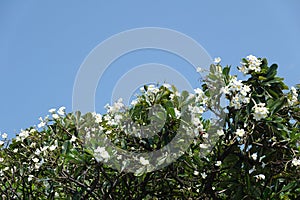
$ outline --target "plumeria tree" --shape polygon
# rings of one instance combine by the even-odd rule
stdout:
[[[297,199],[300,195],[300,127],[299,86],[288,88],[277,74],[277,64],[268,65],[267,60],[250,55],[244,59],[238,68],[245,76],[244,80],[238,80],[236,76],[230,74],[230,66],[221,66],[220,59],[216,59],[203,83],[202,88],[195,88],[194,93],[180,92],[173,86],[167,84],[143,86],[141,92],[128,108],[120,100],[107,107],[107,113],[102,115],[95,113],[66,113],[64,107],[49,110],[50,114],[40,120],[39,124],[21,131],[17,136],[10,141],[5,133],[1,134],[0,147],[0,193],[2,199],[208,199]],[[186,134],[186,137],[176,140],[171,150],[167,149],[157,156],[139,153],[156,152],[174,141],[179,134]],[[219,123],[214,123],[214,119],[204,117],[208,111],[222,118]],[[183,149],[185,141],[189,141],[187,148]]]

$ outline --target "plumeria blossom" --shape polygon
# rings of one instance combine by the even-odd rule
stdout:
[[[159,91],[159,87],[158,89],[155,85],[151,84],[152,85],[149,85],[147,89],[147,93],[148,95],[153,94],[157,94]]]
[[[119,99],[111,106],[107,104],[105,107],[107,109],[107,113],[110,114],[114,114],[121,111],[123,108],[124,110],[125,105],[123,103],[123,99],[121,98]]]
[[[93,112],[92,114],[95,119],[95,123],[101,123],[102,121],[102,115],[98,113]]]
[[[221,58],[220,57],[216,57],[214,60],[214,61],[215,64],[219,64],[221,62]]]
[[[7,139],[8,135],[5,133],[3,133],[1,137],[4,139]]]
[[[235,133],[237,135],[240,137],[242,137],[246,134],[245,133],[244,129],[237,129]]]
[[[216,161],[215,166],[221,166],[222,162],[220,161]]]
[[[181,116],[181,112],[176,108],[174,108],[176,118],[179,119]]]
[[[52,151],[56,149],[58,147],[55,145],[51,145],[49,148],[50,151]]]
[[[145,165],[149,165],[149,160],[145,159],[144,157],[140,157],[139,161],[140,161],[141,164],[145,166]]]
[[[240,67],[239,66],[239,70],[245,75],[252,71],[258,72],[262,71],[261,70],[260,66],[262,63],[261,59],[254,57],[256,56],[250,55],[246,57],[246,62],[244,63],[245,62],[240,63],[243,65]]]
[[[292,165],[295,166],[300,166],[300,159],[293,158],[295,159],[292,160]]]
[[[56,112],[56,109],[55,108],[51,108],[50,110],[49,108],[49,113],[51,113],[51,114]]]
[[[266,179],[265,178],[265,175],[263,174],[259,174],[254,176],[255,177],[257,181],[262,180]]]
[[[197,67],[196,70],[198,73],[204,72],[206,70],[200,67]]]
[[[291,87],[291,99],[288,99],[289,105],[293,106],[294,105],[298,102],[298,93],[295,87]]]
[[[251,90],[250,86],[243,84],[241,80],[237,80],[236,76],[232,77],[228,85],[222,88],[222,92],[227,95],[229,95],[232,97],[230,102],[230,106],[236,108],[234,109],[239,109],[241,108],[243,104],[248,104],[250,101],[250,94]]]
[[[28,137],[30,132],[27,130],[21,130],[21,131],[17,137],[16,136],[16,141],[22,141]]]
[[[218,136],[222,136],[225,135],[223,130],[221,129],[219,130],[217,130],[217,134]]]
[[[71,140],[70,138],[70,142],[75,142],[77,138],[75,137],[77,136],[72,135]]]
[[[59,119],[60,117],[58,114],[54,113],[53,115],[52,113],[52,118],[55,119]]]
[[[206,179],[207,175],[205,172],[201,172],[203,173],[200,173],[202,178],[205,179]]]
[[[253,160],[257,160],[257,153],[253,153],[251,156]]]
[[[59,108],[57,112],[59,115],[63,116],[65,113],[65,109],[67,109],[63,106]]]
[[[29,175],[28,178],[28,182],[29,182],[35,177],[33,175]]]
[[[268,108],[265,107],[265,103],[258,103],[260,104],[256,104],[253,108],[252,110],[254,111],[253,115],[255,120],[258,121],[267,117],[269,113]]]
[[[107,162],[110,157],[109,153],[105,150],[105,147],[96,147],[98,148],[94,150],[95,159],[99,162]]]

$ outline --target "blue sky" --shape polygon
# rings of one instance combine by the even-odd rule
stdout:
[[[38,123],[38,117],[47,115],[50,108],[55,107],[66,106],[68,111],[72,111],[72,98],[73,86],[78,69],[89,52],[101,42],[113,35],[129,29],[144,27],[160,27],[172,29],[183,33],[194,39],[205,48],[212,57],[220,56],[223,64],[230,64],[234,67],[239,65],[240,59],[250,54],[268,58],[269,62],[279,64],[279,75],[284,77],[289,86],[299,83],[300,51],[300,15],[299,11],[300,2],[296,0],[284,1],[269,0],[261,1],[198,1],[194,0],[188,1],[142,1],[138,0],[118,1],[38,1],[29,0],[25,1],[1,0],[0,6],[0,132],[7,132],[11,137],[22,129]],[[172,55],[162,52],[149,50],[128,55],[128,57],[117,60],[116,66],[106,73],[106,79],[100,84],[104,89],[106,93],[96,96],[96,111],[103,112],[102,106],[107,102],[115,81],[124,73],[124,69],[128,70],[136,65],[151,62],[164,63],[174,67],[180,71],[186,63]],[[183,70],[191,81],[196,84],[196,78]],[[118,66],[127,66],[120,71]]]

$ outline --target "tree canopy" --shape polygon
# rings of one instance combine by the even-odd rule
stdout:
[[[64,107],[49,110],[50,115],[40,119],[40,124],[23,130],[10,141],[4,132],[0,141],[0,192],[2,199],[209,199],[295,199],[300,196],[300,106],[299,85],[289,89],[277,74],[277,64],[269,66],[265,58],[258,58],[250,55],[243,59],[238,69],[245,75],[243,80],[238,80],[237,76],[230,73],[231,66],[221,66],[219,58],[212,65],[200,88],[196,88],[192,94],[185,91],[179,92],[175,87],[168,84],[143,86],[141,92],[130,106],[125,106],[121,100],[107,106],[106,114],[89,113],[81,114],[80,112],[66,113]],[[210,111],[219,121],[205,116]],[[163,148],[171,144],[170,148]]]

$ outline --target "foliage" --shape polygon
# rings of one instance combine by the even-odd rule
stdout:
[[[107,108],[107,113],[103,115],[92,113],[83,114],[79,112],[66,114],[64,106],[57,110],[53,109],[49,110],[51,115],[41,119],[40,124],[21,131],[12,141],[7,140],[7,134],[2,134],[2,140],[0,144],[0,193],[3,199],[198,199],[296,199],[300,194],[300,124],[299,89],[293,88],[289,91],[282,78],[277,76],[277,64],[268,66],[267,60],[248,55],[238,69],[246,75],[246,80],[242,81],[230,75],[230,66],[222,67],[219,61],[211,66],[209,74],[200,88],[195,89],[195,94],[190,94],[184,91],[180,94],[175,88],[165,84],[158,86],[151,85],[141,88],[141,93],[128,109],[120,100]],[[148,157],[135,158],[140,162],[134,173],[125,170],[131,163],[126,161],[126,152],[151,152],[162,148],[175,138],[182,123],[186,125],[186,130],[191,132],[192,142],[187,150],[174,161],[170,160],[171,152],[166,152],[165,157],[160,157],[155,166]],[[215,112],[214,107],[220,106],[223,97],[229,102],[220,112],[226,113],[223,126],[214,129],[211,119],[204,119],[203,113],[208,110]],[[120,162],[112,163],[119,167],[112,167],[110,160],[116,156],[116,150],[105,145],[109,139],[113,145],[125,151],[123,155],[117,158]],[[212,147],[205,141],[213,135],[219,136]],[[143,134],[154,134],[147,139]],[[192,113],[185,118],[184,111]],[[157,122],[155,126],[147,126],[152,122]],[[159,164],[166,165],[155,170]],[[158,105],[157,109],[150,109]],[[160,121],[164,122],[160,128]]]

